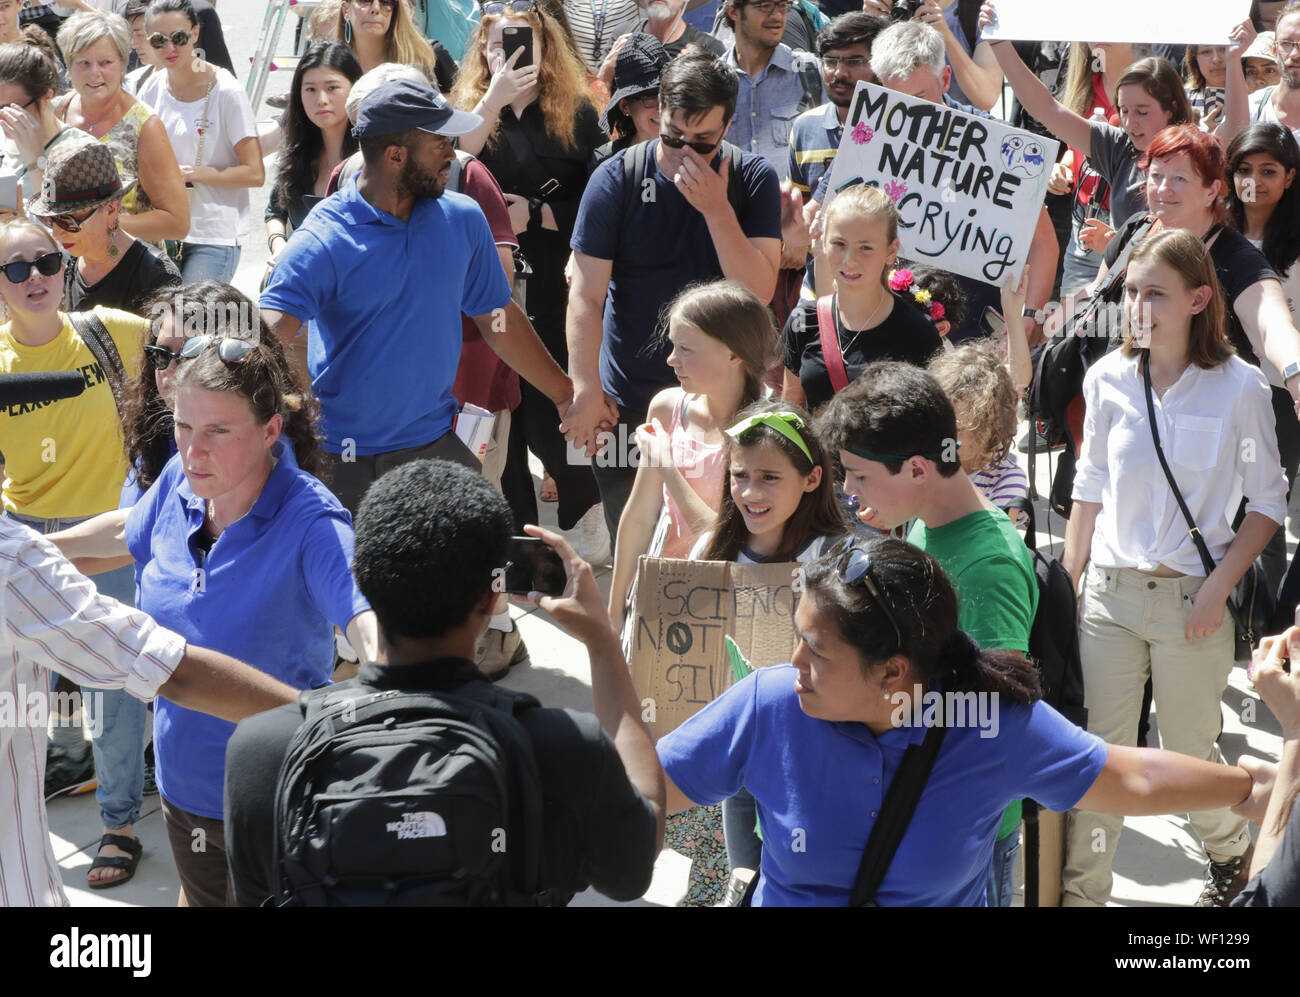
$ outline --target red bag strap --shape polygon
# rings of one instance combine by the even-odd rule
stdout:
[[[832,296],[824,296],[817,299],[817,316],[819,335],[827,371],[834,393],[838,394],[848,386],[849,381],[836,330]]]

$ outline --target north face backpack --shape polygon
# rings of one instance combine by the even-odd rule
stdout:
[[[542,807],[536,763],[529,737],[515,717],[539,704],[533,697],[498,689],[462,687],[455,694],[377,689],[350,683],[302,692],[298,701],[303,717],[280,768],[274,807],[276,830],[272,869],[275,904],[311,906],[457,906],[548,905],[561,902],[553,892],[541,890]]]

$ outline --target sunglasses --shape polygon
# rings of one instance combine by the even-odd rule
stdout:
[[[169,41],[177,48],[183,47],[190,42],[193,33],[179,30],[168,35],[160,32],[155,32],[148,34],[147,38],[151,47],[157,50],[163,49]]]
[[[51,216],[35,216],[41,222],[50,227],[57,227],[71,234],[77,233],[104,205],[100,205],[84,215],[79,217],[73,214],[63,214]]]
[[[690,142],[681,137],[662,132],[659,137],[661,142],[666,146],[673,149],[690,148],[701,156],[708,156],[715,152],[722,139],[720,138],[711,142]]]
[[[182,354],[155,344],[150,344],[143,347],[143,351],[148,362],[157,370],[166,370],[175,362],[182,358]]]
[[[837,574],[840,581],[846,585],[863,585],[889,621],[894,631],[897,642],[897,646],[900,650],[905,646],[901,630],[893,613],[871,576],[872,561],[868,552],[853,545],[853,538],[848,537],[838,543],[828,554],[832,556],[838,555]]]
[[[177,359],[192,359],[197,357],[210,347],[216,344],[219,358],[228,365],[236,365],[245,361],[258,348],[258,343],[252,341],[227,337],[219,338],[209,335],[202,335],[187,340],[180,352]]]
[[[535,0],[491,0],[481,4],[481,13],[488,16],[497,16],[508,12],[522,14],[533,11],[536,6]]]
[[[64,259],[61,250],[42,255],[31,261],[17,260],[0,266],[1,269],[11,284],[21,284],[27,281],[34,266],[40,275],[48,277],[56,274],[64,267]]]

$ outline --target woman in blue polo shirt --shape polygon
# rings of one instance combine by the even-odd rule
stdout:
[[[206,282],[182,290],[155,318],[184,336],[171,380],[177,452],[135,507],[106,514],[53,538],[69,557],[111,557],[128,553],[140,564],[139,607],[193,644],[221,649],[300,689],[328,684],[334,660],[333,626],[344,627],[354,646],[373,658],[378,640],[374,616],[349,573],[353,539],[349,514],[310,472],[323,463],[315,434],[315,402],[297,384],[276,338],[262,324],[255,305],[228,285]],[[230,903],[222,821],[225,747],[235,725],[158,698],[154,726],[156,776],[185,906],[222,906]]]
[[[1245,769],[1209,764],[1170,752],[1108,745],[1065,720],[1039,699],[1036,671],[1018,655],[981,651],[957,626],[957,597],[936,561],[900,540],[877,538],[813,561],[805,567],[804,592],[795,614],[797,645],[794,664],[758,669],[657,744],[667,777],[668,811],[716,803],[745,788],[755,797],[764,841],[755,905],[846,905],[865,847],[906,748],[923,741],[927,694],[944,690],[976,694],[956,701],[944,739],[911,821],[874,899],[881,906],[984,905],[988,870],[1003,809],[1013,800],[1029,797],[1058,812],[1084,801],[1087,808],[1125,814],[1181,812],[1239,803],[1253,786]]]

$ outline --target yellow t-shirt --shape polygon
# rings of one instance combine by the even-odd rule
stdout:
[[[8,511],[43,518],[90,516],[117,508],[127,469],[123,449],[121,423],[108,379],[65,315],[60,333],[54,340],[40,347],[23,346],[12,337],[10,323],[0,324],[0,373],[79,371],[86,382],[86,390],[77,397],[41,404],[0,407],[0,451],[4,456],[3,506]],[[139,375],[149,320],[123,311],[98,307],[93,310],[108,330],[121,357],[128,379]]]

